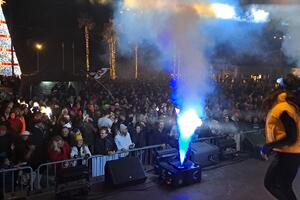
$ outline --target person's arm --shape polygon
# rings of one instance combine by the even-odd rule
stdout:
[[[71,150],[71,154],[70,152],[71,159],[76,158],[74,157],[78,156],[78,152],[76,147],[72,147]]]
[[[53,149],[51,149],[51,151],[50,149],[48,153],[49,157],[48,155],[50,161],[55,161],[53,162],[57,161],[60,161],[65,159],[64,154],[63,156],[62,152],[59,152]]]
[[[87,145],[84,146],[85,152],[88,156],[89,157],[92,155]]]
[[[122,150],[123,146],[122,148],[122,145],[118,139],[118,135],[117,137],[116,135],[114,140],[117,147],[117,150]]]
[[[28,161],[29,161],[32,155],[35,150],[36,146],[32,145],[30,145],[29,148],[28,152],[25,154],[25,160]]]

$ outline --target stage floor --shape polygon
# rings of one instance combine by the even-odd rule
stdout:
[[[173,189],[167,188],[159,184],[156,177],[152,176],[147,180],[147,182],[141,185],[129,187],[114,191],[97,191],[95,190],[90,194],[88,199],[122,200],[271,200],[273,199],[264,188],[263,183],[264,174],[269,164],[270,163],[251,159],[239,163],[203,172],[201,183],[184,187],[177,189]],[[300,174],[299,172],[294,185],[297,195],[300,199]]]

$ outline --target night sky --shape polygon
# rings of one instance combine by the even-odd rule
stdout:
[[[84,37],[83,29],[79,29],[78,19],[83,15],[88,16],[94,21],[96,25],[91,35],[91,67],[98,68],[105,63],[101,60],[101,55],[105,54],[105,45],[102,40],[101,35],[104,25],[112,16],[112,6],[94,5],[87,0],[28,0],[24,1],[20,0],[7,0],[7,2],[3,7],[4,12],[12,35],[13,41],[23,73],[32,73],[36,68],[36,52],[34,48],[35,42],[42,42],[45,46],[44,50],[40,53],[40,68],[43,79],[51,79],[62,75],[67,76],[72,74],[72,44],[74,41],[75,47],[75,56],[76,70],[78,74],[85,64]],[[65,72],[62,71],[62,45],[63,41],[65,45]]]
[[[52,80],[64,78],[73,80],[72,71],[73,62],[72,45],[73,41],[75,45],[75,63],[76,73],[83,75],[83,71],[85,64],[85,45],[83,29],[79,29],[78,19],[83,15],[90,17],[94,21],[96,25],[90,36],[91,60],[91,70],[93,71],[103,67],[108,67],[107,59],[108,55],[105,49],[106,45],[103,41],[102,34],[104,26],[113,15],[113,5],[108,5],[92,4],[89,2],[97,0],[6,0],[7,2],[3,7],[4,12],[12,35],[13,41],[23,73],[27,74],[36,71],[37,59],[36,51],[34,47],[35,42],[42,42],[45,46],[44,50],[40,53],[40,68],[41,72],[38,76],[40,80]],[[62,43],[65,43],[65,71],[62,70]],[[275,49],[279,50],[281,45],[274,43],[274,41],[267,42],[273,46],[270,51]],[[221,47],[219,56],[224,57],[227,47]],[[248,58],[243,58],[238,61],[244,62],[248,60],[252,62],[256,60],[252,57]],[[273,31],[271,27],[271,30],[265,38],[272,38]],[[244,3],[250,3],[250,0],[244,0]],[[261,3],[262,1],[257,0],[256,2]]]

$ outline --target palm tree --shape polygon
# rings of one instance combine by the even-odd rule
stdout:
[[[79,21],[79,28],[82,29],[82,28],[84,29],[85,37],[86,56],[86,71],[89,72],[90,70],[90,48],[89,44],[90,36],[90,31],[94,29],[95,24],[90,18],[86,16],[82,16],[78,21]]]
[[[117,79],[116,78],[116,55],[117,39],[113,24],[113,22],[110,18],[109,22],[104,25],[104,27],[103,38],[108,45],[109,50],[109,54],[110,60],[109,58],[110,72],[110,78],[113,80]]]

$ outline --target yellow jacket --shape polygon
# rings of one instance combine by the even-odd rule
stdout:
[[[275,151],[287,153],[300,153],[300,116],[297,110],[293,105],[289,104],[286,100],[287,95],[286,93],[282,93],[278,96],[277,101],[278,102],[274,105],[270,111],[267,116],[266,123],[266,142],[267,144],[280,140],[286,136],[286,134],[283,123],[281,122],[280,117],[283,112],[286,111],[291,118],[296,122],[297,128],[297,135],[298,135],[296,143],[290,146],[285,146],[278,148],[274,148],[273,150]]]

